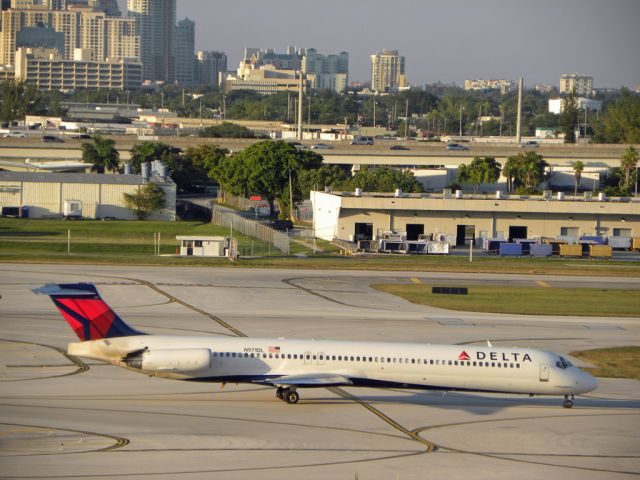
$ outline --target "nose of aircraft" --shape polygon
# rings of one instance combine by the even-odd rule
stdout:
[[[598,387],[598,382],[595,377],[581,370],[579,370],[577,386],[581,393],[586,393],[590,392],[594,390]]]

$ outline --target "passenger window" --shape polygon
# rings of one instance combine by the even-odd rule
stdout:
[[[310,355],[306,355],[306,359],[309,360],[311,359],[311,356]]]
[[[355,361],[355,357],[351,356],[350,359],[351,361]]]
[[[458,361],[454,361],[454,365],[457,366],[458,365]]]
[[[512,362],[510,365],[510,368],[514,368],[514,364]]]
[[[334,354],[332,357],[332,361],[335,361],[336,360],[336,356]]]
[[[387,363],[392,363],[391,358],[389,357],[387,357]]]
[[[213,357],[216,357],[217,356],[217,352],[213,352]]]
[[[520,364],[516,364],[516,368],[520,368]]]
[[[449,367],[450,366],[452,365],[452,361],[450,359],[448,362]]]
[[[358,361],[360,361],[360,357],[358,355],[356,358],[356,361],[360,362]]]
[[[372,362],[373,361],[372,357],[370,357],[368,358],[369,362]]]
[[[323,355],[319,355],[319,360],[323,360]]]
[[[491,362],[491,367],[495,367],[495,362]]]
[[[429,361],[430,365],[433,365],[434,364],[434,360],[432,359]]]
[[[255,357],[254,353],[250,353],[250,358],[254,358]]]
[[[273,358],[273,354],[271,353],[269,353],[269,358],[272,359]]]
[[[411,359],[411,363],[414,364],[415,364],[415,359]]]
[[[338,360],[341,361],[342,361],[342,356],[338,356]]]
[[[232,354],[232,357],[236,357],[236,353],[234,351]]]
[[[248,353],[244,353],[244,357],[247,358],[248,358]]]
[[[473,361],[473,365],[474,367],[477,366],[477,362],[475,361]]]

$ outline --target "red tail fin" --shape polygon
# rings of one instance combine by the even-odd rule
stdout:
[[[77,284],[49,284],[34,290],[35,294],[48,294],[62,315],[72,328],[81,341],[93,340],[105,338],[141,335],[145,334],[128,326],[101,298],[95,286],[91,284],[81,283]]]

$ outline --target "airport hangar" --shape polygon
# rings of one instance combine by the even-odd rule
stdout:
[[[440,194],[371,193],[361,192],[329,192],[311,191],[315,235],[319,238],[330,240],[338,239],[353,242],[361,240],[371,240],[387,231],[406,232],[408,240],[416,240],[420,234],[440,233],[454,235],[458,246],[469,245],[472,240],[487,238],[555,238],[559,236],[577,238],[583,235],[606,236],[640,236],[640,198],[592,198],[588,196],[567,198],[562,195],[527,196],[505,195],[499,191],[491,195],[449,195],[447,191]]]
[[[73,217],[95,219],[106,219],[131,220],[136,219],[135,213],[128,209],[124,202],[124,193],[135,193],[148,182],[152,181],[162,188],[165,193],[165,207],[149,216],[149,220],[163,220],[172,221],[176,219],[176,184],[168,177],[159,177],[153,174],[148,177],[134,174],[53,173],[45,172],[20,172],[0,171],[0,207],[11,207],[25,211],[24,207],[28,207],[28,218],[62,218],[67,216],[65,210],[73,209]]]

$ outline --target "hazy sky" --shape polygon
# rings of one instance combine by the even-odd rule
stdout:
[[[370,80],[370,55],[383,48],[396,49],[406,57],[406,72],[411,84],[418,85],[440,81],[461,83],[467,78],[525,78],[525,84],[548,83],[558,86],[561,73],[581,73],[593,75],[595,87],[617,87],[625,85],[633,88],[640,83],[640,0],[386,0],[297,0],[239,0],[218,2],[211,0],[178,0],[178,19],[188,17],[196,21],[196,49],[223,50],[228,56],[230,69],[236,68],[245,47],[270,47],[283,52],[288,45],[315,48],[321,53],[350,52],[350,79],[355,80]]]

